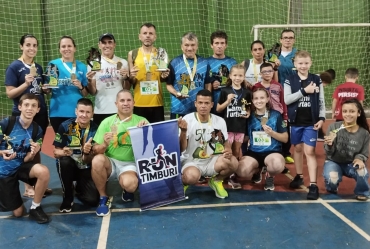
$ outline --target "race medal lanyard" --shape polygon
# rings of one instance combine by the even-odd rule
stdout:
[[[143,54],[143,58],[145,66],[146,72],[146,80],[149,81],[151,80],[151,75],[152,77],[150,69],[153,63],[153,60],[154,56],[152,50],[150,53],[150,58],[148,62],[148,60],[145,53],[143,48],[140,48]]]
[[[32,58],[32,60],[31,65],[28,65],[28,64],[24,62],[23,56],[22,56],[18,59],[22,62],[26,68],[30,69],[30,74],[35,77],[36,75],[37,77],[36,67],[34,62]]]
[[[204,152],[203,152],[206,157],[207,153],[207,142],[205,138],[205,134],[208,128],[208,126],[211,126],[211,116],[208,117],[208,120],[207,129],[203,130],[202,122],[201,124],[199,117],[197,112],[196,115],[199,125],[201,129],[201,136],[200,140],[201,148],[202,148]]]
[[[82,147],[85,143],[86,142],[90,127],[90,123],[89,123],[85,130],[84,135],[81,141],[81,137],[79,137],[80,140],[81,142]],[[76,131],[80,129],[79,126],[78,122],[76,121],[75,120],[76,124],[74,128],[76,129]]]
[[[258,82],[258,75],[257,66],[254,60],[255,59],[252,59],[253,65],[254,74],[255,82]]]
[[[261,129],[261,131],[253,131],[252,133],[253,141],[253,145],[256,146],[270,146],[271,144],[271,136],[269,135],[264,131],[263,130],[262,126]],[[261,126],[263,125],[266,125],[268,119],[269,113],[267,109],[266,108],[265,113],[261,118]],[[255,115],[258,116],[258,115],[255,111]]]
[[[29,138],[29,143],[32,144],[30,143],[34,142],[32,138],[32,137],[28,131],[28,127],[27,129],[23,127],[25,124],[21,118],[19,116],[19,122],[20,122],[22,127],[26,132]],[[31,124],[32,126],[32,123]]]
[[[244,91],[242,87],[241,90],[242,90],[240,95],[238,95],[236,91],[232,86],[232,89],[236,97],[238,102],[239,102],[239,101],[243,95],[243,91]],[[239,90],[238,88],[237,90]]]
[[[72,65],[72,69],[62,60],[64,59],[61,59],[63,63],[63,65],[70,74],[71,80],[75,80],[76,78],[76,63],[75,59],[73,60]]]
[[[191,83],[190,88],[190,90],[192,90],[196,88],[195,85],[194,78],[196,73],[197,65],[197,58],[195,54],[193,68],[192,72],[191,69],[185,55],[183,53],[183,59],[188,73],[190,78]]]
[[[340,130],[356,126],[357,124],[350,125],[346,126],[342,123],[340,127],[331,131],[333,133],[338,133]]]

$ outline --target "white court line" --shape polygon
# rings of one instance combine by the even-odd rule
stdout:
[[[211,204],[193,205],[171,206],[162,207],[150,210],[153,211],[169,210],[186,209],[207,208],[230,207],[246,206],[263,205],[274,205],[297,204],[307,204],[314,203],[316,204],[321,203],[318,199],[317,201],[311,200],[293,200],[291,201],[267,201],[253,202],[227,203]],[[67,215],[91,214],[95,214],[95,211],[77,211],[79,212],[62,213],[58,212],[52,213],[48,213],[46,214],[54,216]],[[333,200],[326,200],[325,203],[364,203],[354,199],[335,199]],[[141,208],[122,208],[120,209],[111,209],[111,212],[135,212],[135,211],[139,212]],[[1,219],[11,218],[13,216],[0,216],[0,220]]]
[[[108,234],[110,221],[111,215],[110,213],[109,215],[105,216],[102,218],[102,222],[101,226],[100,233],[97,246],[97,249],[106,249],[107,243]]]
[[[346,217],[325,201],[320,198],[319,199],[319,200],[323,206],[324,206],[328,209],[339,218],[344,222],[358,233],[368,241],[370,241],[370,235],[369,235],[360,228]]]
[[[337,203],[335,201],[331,200],[324,200],[321,198],[318,199],[319,203],[320,203],[329,210],[340,219],[349,226],[353,229],[368,241],[370,241],[370,236],[350,220],[341,213],[329,204],[329,202],[333,203]],[[289,173],[284,174],[290,179],[293,180],[293,178]],[[308,188],[303,185],[300,187],[307,192],[308,192]],[[351,202],[359,202],[358,200],[354,200]]]

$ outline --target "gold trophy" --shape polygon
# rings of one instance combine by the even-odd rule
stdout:
[[[68,146],[71,150],[81,150],[82,146],[80,137],[81,137],[80,131],[78,123],[74,122],[69,125],[69,130],[67,135],[71,137],[71,140]]]
[[[86,60],[87,64],[91,67],[91,71],[97,71],[101,70],[101,55],[98,49],[91,47],[90,51],[89,49],[89,54]]]
[[[14,151],[11,144],[8,142],[14,139],[10,138],[10,136],[7,136],[5,133],[3,139],[6,141],[7,145],[7,153],[5,154],[10,155],[14,153]]]
[[[58,78],[57,80],[58,74],[58,70],[57,66],[51,63],[51,64],[48,65],[47,70],[46,76],[49,80],[48,84],[45,85],[46,88],[59,88],[58,85]]]

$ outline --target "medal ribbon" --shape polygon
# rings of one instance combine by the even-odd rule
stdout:
[[[25,63],[22,55],[19,59],[24,65],[26,68],[30,69],[32,65],[34,68],[35,66],[35,64],[32,58],[31,66]]]
[[[241,89],[242,91],[240,95],[238,97],[238,95],[235,89],[232,87],[232,89],[237,98],[237,101],[239,101],[243,94],[243,90],[244,91],[242,87]]]
[[[145,53],[143,49],[144,48],[141,48],[142,54],[143,52],[143,57],[146,70],[147,73],[150,72],[150,67],[152,66],[153,62],[154,55],[152,51],[150,53],[150,59],[148,63],[148,61]]]
[[[196,75],[197,63],[197,58],[195,55],[194,60],[193,71],[191,71],[191,69],[185,55],[183,53],[183,59],[187,70],[191,81],[192,82],[194,81],[195,73]]]
[[[113,60],[106,57],[102,56],[103,59],[112,64],[117,64],[117,62]]]
[[[257,66],[255,62],[254,63],[254,59],[252,59],[253,66],[254,72],[254,77],[256,82],[258,82],[258,75]]]
[[[63,63],[63,64],[66,69],[71,75],[76,73],[76,62],[77,61],[73,60],[72,65],[72,69],[62,60],[64,59],[61,59]]]
[[[90,121],[89,123],[85,130],[84,135],[82,141],[80,136],[79,138],[82,143],[82,145],[84,145],[87,139],[87,137],[89,133],[90,125]],[[76,124],[75,128],[76,130],[79,129],[79,125],[77,121],[76,120]]]

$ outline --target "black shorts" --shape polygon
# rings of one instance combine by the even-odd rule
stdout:
[[[259,153],[248,150],[244,156],[248,156],[254,158],[258,163],[258,167],[261,168],[265,166],[265,158],[269,155],[273,153],[277,153],[282,155],[282,153],[277,151],[273,151],[269,152]]]
[[[9,177],[0,179],[0,212],[14,211],[22,205],[23,205],[23,201],[20,194],[19,185],[19,180],[33,186],[37,183],[37,178],[29,178],[29,174],[32,168],[36,163],[32,162],[22,163],[18,169],[16,173]]]
[[[164,108],[163,106],[151,107],[136,107],[135,105],[134,110],[134,114],[141,116],[147,119],[149,122],[150,123],[160,122],[165,120],[164,115]]]

